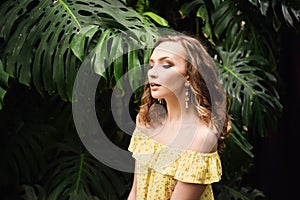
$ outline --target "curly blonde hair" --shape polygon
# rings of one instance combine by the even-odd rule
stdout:
[[[177,42],[181,44],[186,51],[187,74],[189,75],[189,79],[191,91],[191,103],[194,105],[198,112],[200,121],[213,128],[218,135],[218,148],[219,152],[223,151],[225,147],[224,141],[228,136],[231,129],[231,121],[228,112],[228,100],[219,80],[216,66],[214,61],[199,40],[193,37],[185,35],[167,35],[158,39],[152,48],[152,52],[160,44],[164,42]],[[158,101],[151,96],[149,84],[144,84],[144,92],[142,96],[138,121],[144,125],[148,125],[152,122],[149,116],[149,108]]]

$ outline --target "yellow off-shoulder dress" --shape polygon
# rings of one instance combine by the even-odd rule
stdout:
[[[171,198],[173,191],[178,180],[183,182],[201,184],[208,184],[200,199],[201,200],[213,200],[214,198],[213,192],[211,184],[220,181],[222,173],[220,158],[218,152],[206,153],[202,153],[186,149],[176,149],[160,143],[154,140],[136,128],[132,136],[128,150],[133,153],[133,157],[136,159],[137,163],[136,167],[137,185],[136,200],[167,200]]]

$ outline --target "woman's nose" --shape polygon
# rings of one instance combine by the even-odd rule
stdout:
[[[152,78],[156,78],[158,76],[157,67],[158,66],[152,66],[148,71],[148,76]]]

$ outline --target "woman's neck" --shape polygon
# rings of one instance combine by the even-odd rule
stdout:
[[[183,98],[167,98],[169,99],[165,99],[167,106],[167,115],[166,122],[171,124],[183,122],[183,121],[186,122],[188,121],[195,122],[195,120],[198,120],[198,114],[196,110],[193,105],[189,102],[188,107],[187,109],[185,101],[179,102],[178,99],[185,99]]]

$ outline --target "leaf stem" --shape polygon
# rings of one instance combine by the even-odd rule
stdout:
[[[71,16],[72,17],[79,28],[80,30],[81,28],[81,26],[79,22],[76,17],[70,9],[65,3],[63,0],[58,0],[63,6]]]
[[[226,71],[232,75],[239,81],[247,88],[249,89],[251,94],[256,95],[258,94],[245,82],[245,81],[238,76],[230,69],[226,66],[223,66]]]
[[[77,179],[76,181],[75,194],[77,194],[81,178],[81,176],[83,169],[84,158],[84,154],[80,154],[80,163]]]

